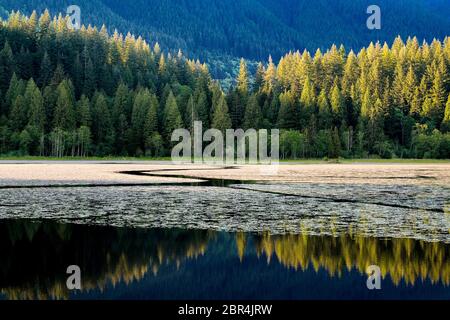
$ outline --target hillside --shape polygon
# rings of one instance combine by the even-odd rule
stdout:
[[[28,17],[15,12],[0,27],[0,155],[104,156],[108,155],[135,156],[168,156],[172,147],[171,136],[175,128],[190,128],[195,120],[202,121],[204,128],[216,128],[223,132],[228,128],[281,129],[280,150],[282,158],[363,157],[371,156],[386,157],[450,158],[450,38],[421,44],[415,37],[406,41],[396,38],[392,47],[371,44],[355,53],[333,45],[323,53],[291,52],[283,56],[277,65],[271,59],[267,65],[259,64],[255,73],[250,71],[244,58],[240,61],[236,87],[225,92],[213,81],[206,66],[185,58],[181,53],[173,54],[164,52],[159,45],[152,46],[140,37],[109,32],[104,28],[82,27],[80,31],[68,29],[65,17],[53,17],[46,11],[41,15],[33,14]]]
[[[213,75],[217,78],[229,77],[231,71],[237,64],[233,57],[257,60],[265,60],[271,54],[276,62],[286,51],[307,49],[314,52],[318,48],[325,49],[330,47],[333,43],[342,44],[348,49],[358,50],[372,41],[391,42],[398,35],[405,39],[409,36],[417,36],[420,41],[424,40],[431,41],[434,37],[443,40],[450,29],[450,2],[446,0],[382,0],[376,1],[382,9],[382,29],[378,31],[369,31],[366,27],[366,8],[373,2],[368,0],[238,0],[234,1],[212,0],[136,0],[132,1],[112,0],[81,0],[76,3],[81,7],[83,23],[100,26],[104,23],[111,32],[116,28],[123,33],[130,32],[141,35],[151,43],[159,42],[163,48],[174,50],[182,49],[188,56],[210,62]],[[5,11],[20,10],[29,15],[34,8],[40,13],[47,7],[52,14],[63,12],[74,1],[62,0],[0,0],[0,7]]]

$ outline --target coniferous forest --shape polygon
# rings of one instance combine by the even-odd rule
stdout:
[[[212,79],[205,64],[185,58],[182,53],[170,54],[157,44],[151,45],[142,38],[87,26],[78,31],[68,29],[64,16],[53,17],[46,11],[40,15],[34,12],[28,17],[14,12],[0,27],[0,155],[82,156],[148,156],[157,157],[170,155],[172,131],[177,128],[190,128],[194,120],[202,120],[204,128],[281,128],[280,153],[282,158],[365,157],[450,158],[450,38],[426,43],[415,38],[405,39],[398,38],[391,44],[372,43],[356,53],[342,46],[333,46],[325,52],[289,52],[277,63],[271,60],[259,64],[255,74],[250,74],[245,61],[241,60],[239,73],[233,88],[224,92],[218,83]]]

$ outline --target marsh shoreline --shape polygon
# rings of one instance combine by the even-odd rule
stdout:
[[[450,163],[417,163],[411,164],[389,163],[300,164],[293,164],[285,163],[276,167],[260,165],[215,166],[190,164],[182,165],[175,165],[168,161],[0,161],[0,187],[17,186],[27,187],[61,185],[74,186],[169,184],[198,183],[208,179],[241,181],[245,182],[254,181],[284,183],[295,183],[316,184],[320,183],[398,185],[431,185],[450,186]]]

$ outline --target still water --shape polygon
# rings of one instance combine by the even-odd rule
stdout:
[[[25,188],[4,188],[0,190],[0,298],[5,299],[450,299],[450,240],[449,189],[441,187],[414,186],[320,185],[233,184],[226,186],[153,186]],[[381,291],[367,290],[365,269],[370,265],[379,265],[383,275]],[[66,270],[69,265],[79,265],[82,273],[82,291],[66,290]]]

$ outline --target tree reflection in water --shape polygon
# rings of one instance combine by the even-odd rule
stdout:
[[[240,257],[235,263],[240,264],[249,256],[256,256],[271,263],[275,260],[285,267],[299,272],[311,269],[318,271],[324,268],[331,277],[342,277],[346,271],[357,270],[362,274],[368,265],[376,264],[380,266],[384,277],[388,275],[396,286],[402,281],[413,286],[418,280],[427,280],[447,286],[450,284],[450,246],[439,242],[433,243],[408,239],[388,239],[366,238],[358,236],[313,236],[301,234],[272,236],[269,234],[223,233],[201,230],[120,228],[63,224],[47,221],[36,222],[22,220],[0,221],[0,292],[9,299],[62,299],[69,298],[69,293],[66,287],[66,267],[75,264],[81,267],[83,292],[95,290],[103,291],[109,285],[115,286],[120,283],[128,284],[142,280],[149,272],[157,276],[160,267],[167,264],[179,267],[184,262],[205,255],[212,254],[211,250],[217,250],[214,254]],[[214,243],[214,249],[207,245]]]

